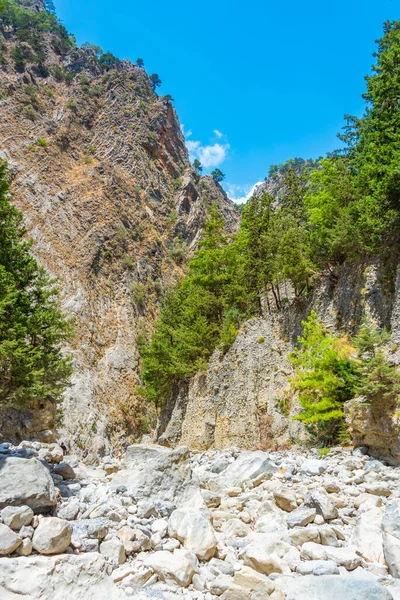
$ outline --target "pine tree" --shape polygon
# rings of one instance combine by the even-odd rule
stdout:
[[[351,359],[351,355],[354,351],[345,338],[340,339],[335,335],[329,335],[324,329],[315,312],[313,310],[307,320],[303,322],[303,335],[298,339],[300,346],[289,354],[289,358],[295,369],[295,376],[292,380],[293,389],[299,392],[299,401],[304,411],[295,418],[305,423],[313,441],[317,445],[328,446],[337,443],[343,421],[343,403],[353,397],[356,380],[356,365]]]
[[[61,348],[71,331],[71,327],[59,309],[56,282],[51,279],[30,253],[31,243],[25,240],[25,231],[22,226],[22,214],[10,203],[9,188],[6,173],[6,164],[1,161],[0,166],[0,405],[19,407],[28,405],[30,400],[43,399],[58,402],[72,372],[71,360],[63,356]]]
[[[154,92],[158,86],[159,88],[162,84],[162,82],[158,74],[154,73],[153,74],[149,76],[149,79],[153,89]]]
[[[196,158],[193,162],[193,166],[195,170],[196,170],[198,174],[201,174],[203,170],[203,168],[200,161],[197,159]]]
[[[146,395],[158,405],[165,403],[179,382],[184,381],[206,366],[209,357],[218,344],[226,313],[229,308],[227,297],[229,274],[225,253],[227,241],[223,233],[224,220],[213,206],[206,228],[205,236],[199,245],[199,249],[188,264],[188,275],[174,288],[167,294],[153,333],[150,344],[144,346],[141,352],[142,362],[142,378],[146,385]]]
[[[225,179],[225,175],[219,168],[215,169],[211,172],[211,176],[212,176],[215,182],[220,183]]]

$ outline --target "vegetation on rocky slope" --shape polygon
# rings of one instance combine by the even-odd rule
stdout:
[[[265,305],[270,310],[282,310],[288,301],[283,292],[289,282],[296,298],[307,295],[320,271],[331,270],[346,261],[359,261],[378,254],[386,261],[389,278],[399,250],[399,191],[400,113],[398,103],[400,84],[400,21],[384,24],[384,35],[378,43],[377,61],[373,68],[373,75],[367,77],[366,110],[362,119],[347,117],[348,124],[341,137],[346,147],[307,169],[308,181],[290,163],[284,171],[279,199],[265,192],[252,198],[246,206],[238,235],[230,242],[221,235],[222,225],[216,214],[209,223],[203,246],[189,264],[188,276],[167,297],[150,344],[142,350],[143,376],[149,397],[161,404],[166,402],[177,384],[204,366],[204,362],[217,346],[229,345],[234,339],[240,323],[250,316],[260,314]],[[333,376],[338,386],[332,390],[331,407],[321,407],[322,397],[309,394],[305,410],[313,410],[312,421],[323,421],[326,416],[342,418],[343,389],[350,391],[346,373],[340,372]],[[336,353],[337,364],[349,366],[349,377],[354,365],[335,339],[325,338],[321,330],[320,337],[327,345],[327,351]],[[318,377],[323,377],[323,369],[318,367]],[[361,379],[353,385],[362,388]],[[337,437],[337,425],[331,440]],[[283,169],[274,167],[272,174]],[[334,383],[329,373],[329,383]]]
[[[369,405],[374,413],[377,409],[389,411],[395,408],[400,392],[400,373],[395,365],[388,361],[384,351],[384,345],[390,338],[386,331],[380,331],[370,323],[364,322],[355,336],[351,339],[328,333],[313,310],[307,320],[303,322],[304,330],[303,334],[299,339],[299,346],[289,356],[295,371],[295,376],[291,381],[291,392],[295,391],[299,392],[299,400],[303,410],[296,418],[306,424],[312,444],[326,446],[346,439],[343,404],[357,396],[362,396],[366,405]]]
[[[66,436],[88,447],[94,437],[103,445],[111,435],[114,441],[133,439],[148,430],[155,411],[135,393],[138,382],[138,343],[145,333],[150,331],[166,289],[181,277],[187,260],[197,245],[212,204],[217,204],[231,229],[235,229],[238,219],[234,206],[211,177],[200,177],[191,166],[178,119],[170,98],[157,95],[141,60],[135,65],[86,42],[80,48],[40,0],[8,1],[0,22],[0,127],[3,143],[0,155],[8,161],[13,200],[22,213],[28,233],[34,241],[32,251],[42,265],[59,278],[65,305],[74,322],[75,333],[69,342],[74,355],[74,375],[65,395],[63,427]],[[15,63],[15,52],[20,55],[19,47],[24,53],[23,71]]]

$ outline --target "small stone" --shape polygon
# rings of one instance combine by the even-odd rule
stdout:
[[[58,475],[60,475],[63,479],[64,480],[71,480],[75,479],[75,473],[73,468],[68,463],[64,462],[60,462],[59,464],[54,467],[54,472]]]
[[[112,539],[107,541],[102,542],[100,546],[100,553],[108,559],[112,563],[116,565],[120,565],[125,563],[126,559],[126,555],[124,545],[116,539]]]
[[[316,475],[320,475],[325,472],[328,466],[326,461],[315,459],[305,459],[301,466],[301,471],[306,474],[313,476]]]
[[[5,556],[10,554],[18,548],[22,541],[21,537],[15,534],[15,532],[6,525],[0,523],[0,556]]]
[[[194,554],[182,549],[178,549],[172,553],[165,551],[157,551],[146,556],[144,560],[145,565],[151,568],[159,577],[163,581],[173,581],[183,587],[187,587],[191,583],[193,576],[197,570],[197,560]]]
[[[70,521],[75,520],[79,513],[79,504],[75,502],[71,502],[61,507],[57,512],[57,516],[62,519],[68,520]]]
[[[151,529],[153,533],[159,533],[162,538],[167,534],[168,526],[168,522],[166,519],[160,518],[162,519],[156,519],[152,524]]]
[[[225,591],[221,597],[222,600],[263,600],[269,598],[276,600],[281,600],[284,596],[271,595],[275,593],[275,584],[269,578],[262,574],[247,566],[243,566],[240,570],[236,572],[230,587]]]
[[[274,497],[276,505],[283,510],[287,512],[293,511],[297,508],[297,504],[296,497],[294,493],[287,490],[278,490],[274,492]]]
[[[232,582],[232,577],[225,575],[220,575],[214,579],[208,584],[208,588],[211,593],[216,596],[221,596],[230,586]]]
[[[304,575],[310,575],[312,574],[320,576],[325,575],[332,575],[339,574],[339,570],[337,566],[334,561],[330,560],[309,560],[311,561],[302,562],[297,566],[296,570],[299,574]]]
[[[300,526],[304,527],[313,521],[316,515],[316,508],[310,508],[305,506],[301,506],[289,514],[287,521],[289,527],[294,528],[292,527]]]
[[[1,517],[5,525],[9,527],[14,530],[18,530],[22,528],[21,527],[30,525],[34,514],[32,509],[28,506],[15,507],[13,506],[8,506],[1,511]]]
[[[24,526],[20,529],[19,534],[22,539],[27,538],[32,539],[34,532],[34,530],[32,526]]]
[[[33,549],[32,542],[29,538],[25,538],[24,540],[23,538],[21,545],[16,549],[16,553],[20,556],[29,556],[32,552]]]

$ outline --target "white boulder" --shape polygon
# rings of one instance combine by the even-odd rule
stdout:
[[[61,554],[67,550],[71,542],[72,531],[73,531],[71,524],[66,520],[55,517],[50,517],[46,518],[42,518],[38,526],[35,530],[32,541],[33,548],[38,552],[45,555]]]
[[[187,506],[176,509],[170,516],[168,527],[169,536],[178,539],[188,551],[193,553],[201,560],[208,560],[214,556],[217,546],[217,542],[214,531],[210,521],[209,513],[207,509],[193,509]]]

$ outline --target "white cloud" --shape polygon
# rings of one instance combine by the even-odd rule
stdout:
[[[197,150],[200,161],[205,168],[217,167],[223,163],[226,158],[230,146],[228,143],[224,144],[214,143],[216,144],[205,146],[199,146]]]
[[[264,183],[260,181],[253,185],[251,184],[241,185],[226,183],[223,184],[229,198],[235,202],[235,203],[240,204],[247,202],[253,195],[256,189],[259,185]]]
[[[226,136],[216,129],[215,128],[214,133],[220,141],[215,143],[215,138],[211,140],[209,144],[203,144],[199,141],[193,140],[188,140],[189,134],[192,135],[192,131],[190,130],[186,133],[183,126],[181,127],[186,139],[186,144],[191,162],[192,162],[196,159],[200,161],[203,167],[206,169],[217,167],[221,165],[226,159],[231,146],[226,139]]]
[[[206,169],[219,166],[223,163],[231,146],[227,143],[216,143],[208,145],[202,145],[200,141],[189,140],[185,143],[189,152],[190,160],[198,159]]]

